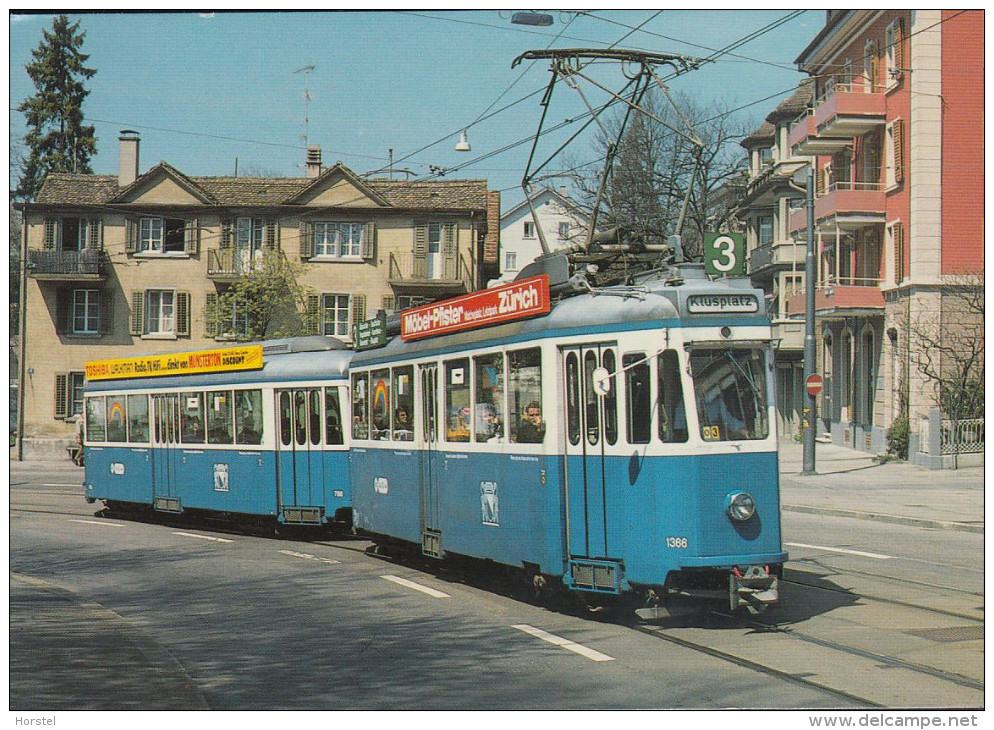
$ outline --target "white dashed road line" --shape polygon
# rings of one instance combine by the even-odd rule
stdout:
[[[873,553],[847,549],[796,543],[783,543],[787,546],[803,548],[831,552],[846,554],[882,560],[895,559],[894,556]]]
[[[397,584],[426,594],[436,598],[450,598],[449,594],[445,593],[393,575],[382,575],[381,578]]]
[[[341,561],[321,557],[289,550],[280,550],[278,553],[292,557],[303,559],[330,564],[339,564]]]
[[[184,532],[173,532],[173,534],[181,536],[223,543],[231,543],[233,540],[211,536]]]
[[[67,521],[76,523],[97,525],[115,527],[119,528],[125,525],[113,523],[105,521],[88,520],[82,519],[70,519]]]
[[[512,628],[522,631],[557,646],[585,657],[593,661],[601,662],[614,660],[614,658],[582,645],[544,631],[529,625],[513,625]]]

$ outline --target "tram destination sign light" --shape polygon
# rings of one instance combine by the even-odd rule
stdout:
[[[91,361],[86,363],[85,370],[87,381],[211,373],[259,369],[263,367],[263,349],[261,345],[209,350]]]
[[[544,274],[405,311],[401,315],[401,336],[405,341],[445,334],[522,319],[549,313],[551,308],[548,276]]]

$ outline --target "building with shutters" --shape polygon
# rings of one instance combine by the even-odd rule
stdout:
[[[305,332],[351,339],[351,325],[384,310],[389,312],[482,288],[498,274],[500,196],[482,180],[402,181],[362,177],[340,163],[324,168],[317,147],[309,149],[305,178],[189,177],[163,161],[140,175],[138,134],[127,131],[121,133],[119,175],[50,174],[34,203],[22,204],[27,270],[25,319],[24,454],[64,452],[63,444],[73,436],[72,415],[79,413],[86,361],[220,346],[244,338],[246,319],[236,308],[219,313],[218,297],[241,277],[265,264],[267,254],[303,265],[299,281],[308,291],[307,301],[294,312]]]
[[[930,334],[951,341],[960,330],[976,326],[958,302],[964,288],[983,286],[984,115],[982,94],[984,65],[982,10],[827,10],[825,24],[795,61],[810,78],[768,118],[766,124],[743,142],[753,162],[743,211],[750,225],[750,277],[771,292],[776,320],[802,322],[806,311],[802,272],[808,219],[803,197],[788,187],[789,178],[813,165],[815,188],[814,226],[817,252],[816,308],[818,368],[826,383],[818,400],[819,430],[835,442],[875,453],[886,451],[888,430],[897,418],[909,417],[912,460],[931,463],[936,459],[917,458],[928,437],[929,422],[944,405],[935,381],[920,367]],[[935,353],[934,370],[952,374],[956,353]],[[783,332],[788,351],[802,345]],[[801,109],[791,108],[805,95]]]

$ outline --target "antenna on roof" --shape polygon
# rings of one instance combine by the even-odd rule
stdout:
[[[309,103],[311,99],[309,92],[309,76],[315,69],[315,64],[309,64],[293,72],[295,74],[303,72],[305,81],[304,88],[305,111],[304,122],[304,135],[302,137],[305,149],[308,145],[309,119]]]

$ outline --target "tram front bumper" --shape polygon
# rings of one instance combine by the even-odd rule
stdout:
[[[761,613],[779,600],[779,578],[763,566],[751,566],[743,573],[736,569],[729,575],[729,593],[730,609],[734,611],[739,608],[744,607],[751,613],[756,614]]]

